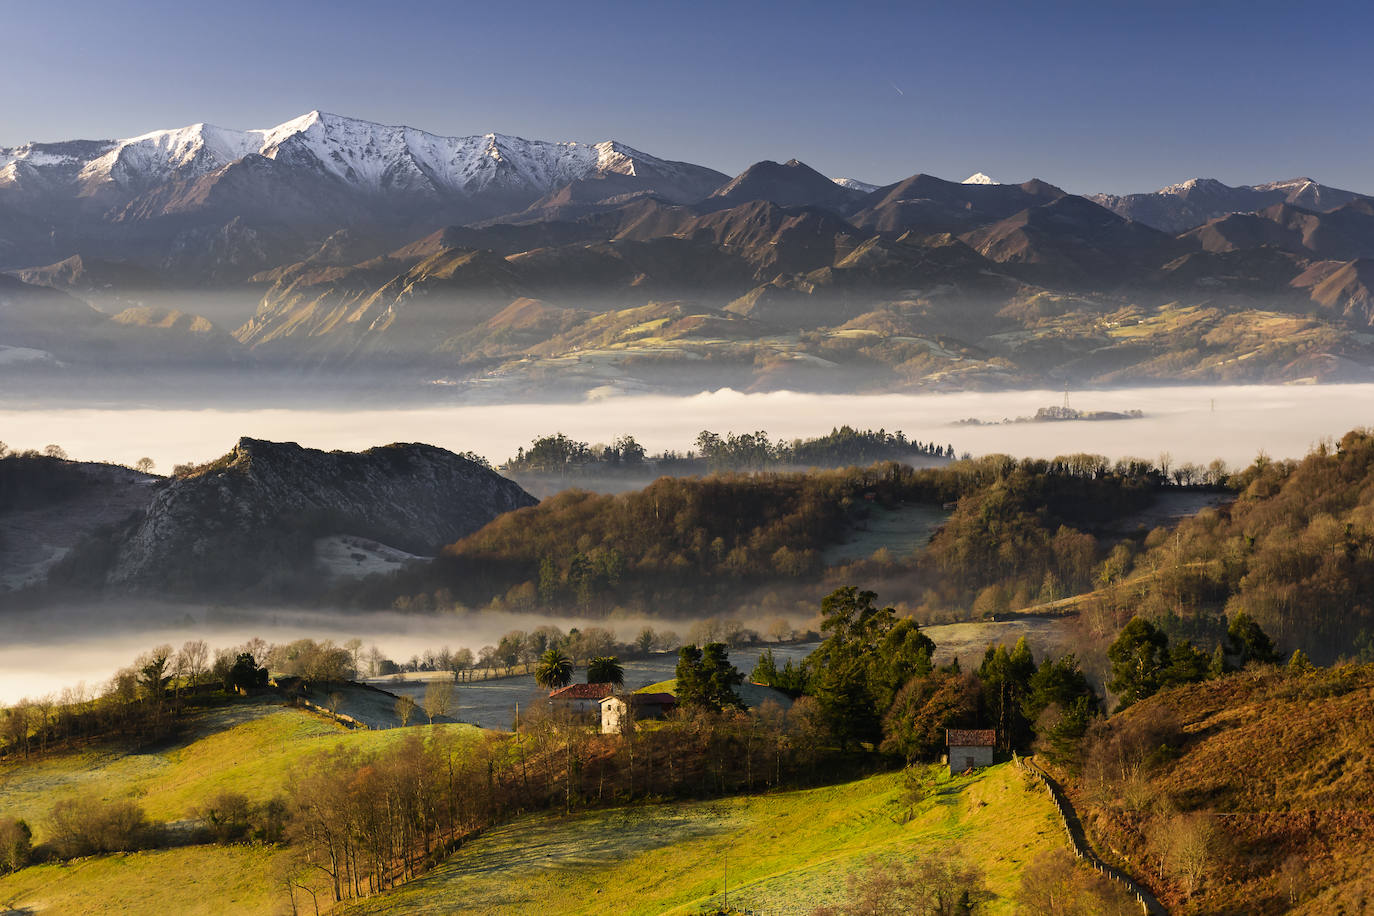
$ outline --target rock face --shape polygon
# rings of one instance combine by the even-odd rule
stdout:
[[[186,595],[280,595],[312,571],[314,539],[327,535],[349,535],[369,538],[417,554],[427,555],[485,525],[499,514],[536,503],[521,487],[483,466],[442,449],[422,444],[393,444],[358,453],[324,452],[299,446],[244,438],[224,457],[172,481],[158,493],[144,516],[119,543],[106,580],[119,589]]]

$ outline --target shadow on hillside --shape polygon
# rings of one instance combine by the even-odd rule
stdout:
[[[725,814],[702,816],[699,810],[690,815],[640,809],[620,809],[549,821],[518,822],[489,833],[443,865],[434,875],[440,880],[454,880],[466,875],[534,869],[598,866],[634,855],[677,844],[690,839],[722,833],[735,828],[735,819]]]

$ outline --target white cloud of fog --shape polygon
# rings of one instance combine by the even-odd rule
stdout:
[[[1261,449],[1272,457],[1299,457],[1320,440],[1374,422],[1374,385],[1133,388],[1072,393],[1072,406],[1084,410],[1144,410],[1146,418],[1132,421],[1035,424],[973,428],[950,425],[966,417],[992,420],[1033,414],[1037,408],[1062,403],[1063,392],[1048,391],[865,395],[819,395],[790,392],[746,394],[725,390],[688,397],[617,397],[575,404],[513,404],[353,410],[22,409],[0,407],[0,438],[14,447],[38,447],[56,441],[75,458],[131,463],[147,455],[165,472],[179,462],[208,460],[226,452],[240,436],[296,441],[310,447],[353,450],[396,441],[424,441],[458,451],[473,450],[499,463],[538,435],[559,431],[591,443],[633,433],[650,451],[690,448],[700,429],[741,432],[765,429],[774,437],[816,436],[839,424],[903,430],[913,438],[953,444],[962,452],[1046,456],[1081,451],[1152,458],[1167,450],[1176,461],[1206,462],[1217,456],[1236,466],[1249,463]]]
[[[1038,407],[1061,403],[1063,394],[1051,391],[853,396],[783,393],[748,395],[726,390],[686,398],[640,397],[554,405],[485,405],[383,410],[30,410],[0,407],[0,439],[22,449],[57,442],[75,458],[130,463],[147,454],[165,471],[178,462],[218,457],[242,435],[298,442],[323,449],[354,449],[395,441],[425,441],[460,451],[471,449],[499,462],[537,435],[558,430],[593,443],[631,432],[651,451],[689,448],[700,429],[738,432],[765,429],[774,437],[811,436],[841,424],[904,430],[913,438],[953,444],[962,452],[1046,456],[1082,451],[1153,458],[1167,450],[1176,462],[1222,459],[1233,465],[1247,465],[1261,449],[1274,458],[1302,456],[1316,442],[1374,422],[1374,384],[1312,387],[1265,386],[1144,388],[1072,393],[1072,406],[1085,410],[1143,410],[1143,420],[962,427],[950,425],[965,417],[993,420],[1033,414]],[[260,611],[238,617],[207,613],[206,607],[140,605],[123,609],[66,608],[41,614],[5,614],[0,649],[0,703],[51,692],[83,680],[94,687],[150,646],[204,637],[214,647],[236,645],[255,635],[274,643],[304,637],[344,640],[357,636],[398,660],[446,645],[478,649],[511,628],[530,629],[544,620],[526,615],[485,615],[437,617]],[[632,637],[644,621],[610,622],[622,638]],[[685,634],[691,623],[652,623]]]

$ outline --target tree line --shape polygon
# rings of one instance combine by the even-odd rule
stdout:
[[[681,452],[667,450],[650,456],[631,434],[618,437],[610,443],[591,444],[571,438],[561,432],[534,438],[529,448],[520,447],[515,455],[499,466],[503,472],[515,474],[571,475],[622,472],[667,474],[677,476],[715,471],[755,471],[793,466],[829,468],[863,465],[892,460],[901,461],[917,457],[955,459],[954,445],[909,439],[903,431],[859,430],[844,424],[821,437],[771,440],[766,431],[721,434],[705,429],[697,435],[694,448]]]

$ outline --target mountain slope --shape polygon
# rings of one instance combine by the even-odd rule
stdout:
[[[841,185],[795,159],[782,163],[762,161],[751,166],[739,175],[713,192],[703,204],[712,208],[727,208],[754,201],[768,201],[783,207],[822,207],[842,212],[863,198],[862,192]]]
[[[650,193],[675,202],[699,200],[728,177],[709,168],[656,158],[612,140],[594,144],[530,140],[499,134],[451,138],[314,111],[269,129],[237,131],[201,124],[119,140],[37,144],[0,150],[0,255],[17,266],[48,262],[76,253],[97,257],[136,257],[146,265],[181,268],[185,279],[235,280],[296,259],[340,227],[359,227],[382,233],[395,244],[446,224],[470,222],[524,210],[543,197],[579,182],[605,180],[617,193]],[[203,259],[186,255],[235,222],[261,241],[240,240],[235,251],[216,256],[217,275]],[[57,233],[39,233],[31,224],[38,220],[56,225]]]
[[[948,181],[920,173],[902,181],[873,191],[849,220],[856,226],[873,230],[894,232],[913,231],[925,234],[947,232],[960,233],[1003,219],[1020,211],[1065,196],[1063,191],[1036,179],[1021,185],[972,184]]]
[[[1367,852],[1374,839],[1374,667],[1366,665],[1304,671],[1260,669],[1162,692],[1107,720],[1101,734],[1103,750],[1121,751],[1124,760],[1141,753],[1140,740],[1157,735],[1137,771],[1123,780],[1119,764],[1092,760],[1074,801],[1095,839],[1143,864],[1136,872],[1175,913],[1326,914],[1363,912],[1374,896]],[[1179,842],[1204,836],[1208,839],[1190,867],[1180,867]],[[1098,773],[1106,777],[1097,788],[1088,785]]]
[[[1305,177],[1250,186],[1231,187],[1215,179],[1195,178],[1153,192],[1122,195],[1094,194],[1090,199],[1122,216],[1170,233],[1180,233],[1229,214],[1251,212],[1284,203],[1316,211],[1330,210],[1364,197],[1357,193],[1322,185]]]
[[[1108,282],[1114,285],[1132,273],[1161,264],[1178,247],[1173,239],[1145,225],[1126,220],[1086,199],[1068,195],[1025,210],[996,223],[966,233],[960,237],[983,256],[1000,263],[1018,265],[1027,276],[1067,284]]]
[[[518,485],[475,463],[439,448],[417,444],[395,444],[358,453],[316,451],[291,443],[275,443],[244,438],[222,459],[171,481],[159,491],[142,518],[119,537],[105,578],[114,588],[190,594],[278,591],[303,568],[309,569],[313,539],[329,534],[349,534],[378,540],[413,553],[426,554],[481,527],[501,513],[536,503]]]

